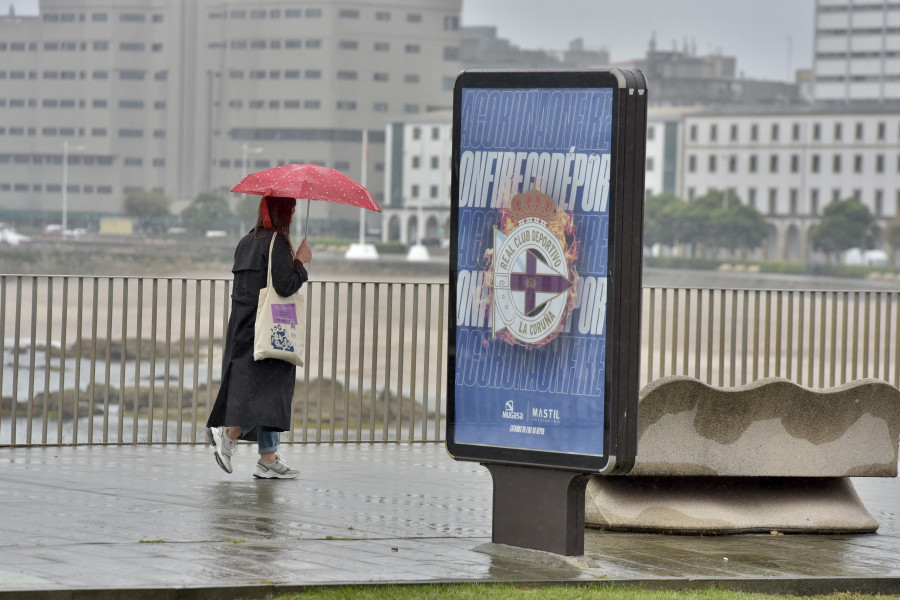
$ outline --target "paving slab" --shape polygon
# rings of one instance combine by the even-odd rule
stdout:
[[[301,468],[301,479],[290,481],[255,480],[251,475],[256,459],[254,446],[242,444],[234,460],[235,474],[220,471],[207,445],[163,445],[0,448],[0,598],[114,598],[126,589],[129,597],[178,598],[227,598],[288,591],[311,585],[444,582],[448,581],[607,584],[635,583],[672,588],[711,585],[749,591],[818,592],[841,590],[900,594],[900,480],[893,478],[859,478],[853,480],[865,505],[882,526],[871,535],[776,535],[678,536],[587,530],[584,558],[573,559],[491,544],[491,478],[484,466],[450,460],[442,444],[284,444],[281,451],[287,462]]]

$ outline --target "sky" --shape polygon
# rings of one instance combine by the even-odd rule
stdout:
[[[686,40],[694,45],[698,54],[722,53],[737,58],[737,70],[749,78],[791,80],[796,69],[811,67],[814,26],[814,0],[463,0],[462,25],[495,25],[498,29],[498,35],[523,48],[557,50],[565,49],[571,40],[581,37],[588,48],[607,48],[614,63],[644,57],[651,37],[655,32],[658,49],[672,49],[674,42],[681,50]],[[0,14],[7,14],[11,3],[15,4],[18,15],[37,13],[38,0],[0,0]]]
[[[571,40],[581,36],[587,48],[607,48],[612,62],[628,61],[645,55],[651,36],[655,31],[658,50],[671,50],[675,41],[680,50],[686,40],[693,40],[698,55],[716,53],[736,57],[738,72],[755,79],[792,80],[795,69],[811,67],[814,30],[814,0],[467,0],[463,0],[462,22],[463,26],[496,25],[500,36],[523,48],[565,49]]]

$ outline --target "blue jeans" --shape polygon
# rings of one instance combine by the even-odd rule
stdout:
[[[242,436],[257,428],[258,448],[258,453],[263,454],[276,452],[279,438],[279,432],[263,427],[252,426],[246,427],[241,426]]]

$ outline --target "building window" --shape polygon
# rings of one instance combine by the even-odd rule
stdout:
[[[431,131],[431,139],[436,141],[440,139],[440,129],[437,127],[433,127]]]
[[[443,48],[443,59],[447,61],[455,61],[459,60],[459,47],[455,46],[448,46]]]
[[[419,106],[416,104],[405,104],[404,107],[404,113],[409,114],[417,114],[419,111]]]
[[[385,82],[389,81],[389,74],[384,72],[377,72],[373,74],[373,80],[379,82]]]
[[[323,76],[321,70],[306,70],[304,74],[306,79],[319,79]]]
[[[874,194],[874,209],[875,215],[879,217],[883,215],[883,190],[877,189]]]
[[[143,129],[136,129],[124,128],[118,130],[118,136],[124,138],[143,138]]]
[[[417,185],[412,185],[411,188],[411,197],[414,198],[418,198],[419,196],[419,186]]]
[[[778,155],[772,154],[774,155],[770,155],[770,162],[769,167],[770,173],[778,173]]]
[[[337,72],[337,78],[341,80],[356,80],[359,74],[355,71],[342,70]]]
[[[755,155],[750,155],[749,158],[748,172],[754,173],[757,172],[757,156]]]
[[[141,52],[145,50],[145,45],[140,42],[121,42],[120,45],[120,51],[139,51]]]
[[[717,161],[715,155],[708,155],[708,173],[716,173]]]
[[[435,185],[431,185],[430,188],[430,198],[434,199],[438,198],[438,194],[439,186]]]
[[[321,102],[318,100],[305,100],[304,103],[304,108],[307,109],[319,109],[321,106]]]
[[[121,70],[120,73],[120,80],[144,80],[145,76],[145,71],[141,70]]]
[[[94,108],[103,109],[107,108],[109,102],[105,99],[96,99],[92,101],[92,107]]]
[[[864,126],[862,122],[857,122],[855,129],[855,139],[860,142],[864,136]]]
[[[820,172],[820,156],[817,154],[813,154],[811,158],[811,172],[816,173]]]
[[[445,16],[444,19],[444,31],[455,31],[459,29],[459,17],[455,16]]]
[[[696,156],[691,154],[688,158],[688,171],[692,173],[696,172]]]
[[[758,141],[758,125],[756,124],[752,124],[751,127],[751,141]]]
[[[877,125],[877,139],[880,141],[884,141],[886,137],[886,124],[883,122],[879,122]]]
[[[375,16],[376,20],[379,21],[390,21],[390,12],[386,11],[376,11]]]
[[[810,211],[812,215],[818,215],[819,211],[819,189],[812,189],[810,192]]]
[[[298,39],[289,39],[285,41],[285,47],[291,49],[298,48],[302,48],[302,40]]]
[[[799,170],[799,166],[800,158],[798,154],[791,154],[791,164],[790,168],[792,173],[797,173]]]
[[[301,105],[299,100],[285,100],[283,104],[284,108],[287,109],[299,109]]]
[[[862,173],[863,169],[863,159],[862,155],[858,154],[854,156],[854,173]]]
[[[302,9],[285,9],[285,18],[302,18],[302,13],[303,13]]]
[[[430,163],[431,169],[438,169],[439,167],[440,160],[438,156],[432,156],[430,159]]]
[[[229,18],[234,19],[245,19],[246,17],[246,11],[244,10],[232,10],[229,14]]]
[[[346,50],[358,50],[358,42],[355,40],[340,40],[339,43],[339,49]]]
[[[404,77],[404,81],[407,83],[411,83],[416,84],[420,82],[420,78],[418,74],[406,74]]]
[[[412,132],[412,138],[413,140],[417,140],[421,139],[421,134],[422,132],[420,127],[413,127]]]
[[[798,211],[798,190],[795,188],[790,188],[790,215],[796,215]]]
[[[418,169],[420,168],[421,160],[419,156],[412,156],[411,159],[411,168],[414,169]]]
[[[737,165],[738,161],[736,156],[734,154],[728,158],[728,168],[729,172],[734,173],[737,171]]]
[[[713,142],[717,141],[717,125],[715,124],[711,124],[710,127],[709,135],[710,137],[710,141],[714,141]]]
[[[875,158],[875,173],[884,173],[884,154],[878,154]]]
[[[776,122],[771,125],[771,141],[778,141],[779,137],[779,126]]]
[[[268,45],[266,40],[250,40],[250,48],[256,50],[262,50],[266,49]]]
[[[777,188],[769,188],[769,196],[768,200],[769,210],[768,209],[769,214],[774,215],[777,213]]]
[[[322,18],[322,8],[310,8],[305,10],[305,16],[308,18]]]
[[[814,123],[813,128],[813,139],[816,141],[820,141],[821,137],[821,125],[818,123]]]
[[[339,12],[339,17],[349,19],[358,19],[360,14],[359,10],[353,9],[340,9]]]
[[[120,22],[132,22],[141,23],[145,22],[145,15],[140,13],[122,13],[120,16]]]
[[[108,17],[107,13],[93,13],[92,16],[92,21],[95,22],[106,22],[108,21]]]
[[[374,102],[373,105],[373,111],[378,112],[388,112],[388,103],[384,102]]]
[[[800,135],[801,129],[800,124],[796,123],[795,122],[792,126],[792,140],[795,141],[799,141],[800,139]]]
[[[738,137],[738,127],[736,124],[732,124],[730,128],[730,140],[733,141],[737,141]]]
[[[834,140],[839,142],[842,138],[842,124],[840,123],[835,123],[834,126]]]
[[[690,128],[689,133],[690,137],[690,141],[696,141],[697,139],[697,126],[695,125],[691,125]]]
[[[649,171],[653,171],[654,169],[654,164],[653,157],[647,157],[646,161],[646,170]]]
[[[265,79],[266,73],[262,70],[251,70],[248,77],[252,80],[258,80]]]
[[[833,156],[833,164],[832,169],[833,173],[840,173],[841,169],[841,156],[837,154]]]
[[[378,52],[385,52],[389,51],[390,46],[388,42],[375,42],[374,45],[374,50]]]
[[[106,137],[107,135],[107,130],[104,128],[92,128],[91,133],[92,137]]]
[[[421,14],[417,13],[408,13],[407,16],[407,22],[414,23],[420,23],[422,20]]]
[[[833,188],[832,191],[832,202],[836,202],[840,201],[840,195],[841,197],[840,189],[838,188]]]
[[[420,53],[421,48],[419,44],[406,44],[405,47],[405,52],[408,53]]]
[[[119,100],[119,109],[144,109],[144,102],[140,100]]]
[[[309,49],[316,49],[321,48],[322,44],[322,39],[308,39],[305,43],[305,47]]]
[[[285,79],[299,79],[301,74],[299,69],[292,69],[290,70],[286,70],[284,74]]]
[[[134,166],[138,167],[143,165],[143,160],[139,157],[125,157],[123,162],[124,166]]]
[[[338,110],[356,110],[357,106],[356,101],[340,100],[336,102],[336,106]]]

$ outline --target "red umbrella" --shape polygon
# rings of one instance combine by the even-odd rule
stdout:
[[[288,164],[247,175],[231,192],[271,196],[332,202],[380,212],[381,210],[371,193],[364,187],[342,173],[333,169],[313,164]],[[265,206],[264,217],[268,217]],[[307,208],[307,224],[309,207],[308,203]]]

